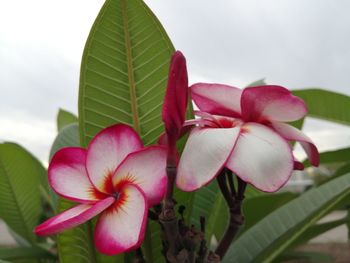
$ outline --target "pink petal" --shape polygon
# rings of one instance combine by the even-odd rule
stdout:
[[[90,181],[85,167],[86,155],[85,149],[74,147],[70,147],[68,148],[64,148],[56,152],[50,163],[48,170],[48,178],[50,184],[56,193],[67,199],[83,203],[92,203],[100,198],[93,193],[97,192]]]
[[[197,83],[190,87],[192,99],[201,111],[206,112],[213,114],[228,116],[233,117],[240,117],[241,113],[241,109],[240,102],[242,90],[231,86],[219,84]]]
[[[49,219],[40,225],[35,228],[34,232],[38,235],[48,235],[55,234],[62,231],[76,226],[84,223],[100,213],[111,205],[115,202],[115,197],[110,197],[100,201],[93,205],[83,204],[78,205],[72,208]]]
[[[175,144],[185,119],[186,110],[188,101],[188,80],[186,64],[186,59],[180,51],[176,51],[173,55],[171,61],[167,86],[165,98],[162,111],[162,118],[165,124],[165,128],[169,139],[173,144]]]
[[[166,190],[167,182],[166,168],[167,150],[165,147],[157,146],[151,146],[128,155],[117,169],[113,177],[113,184],[117,190],[119,185],[122,185],[127,182],[137,185],[144,193],[147,199],[149,207],[159,203],[164,196]]]
[[[99,133],[95,137],[91,142],[87,150],[86,165],[89,177],[97,189],[102,192],[111,194],[113,191],[111,182],[111,178],[119,164],[120,164],[129,153],[139,150],[143,147],[142,143],[138,135],[130,126],[119,124],[104,129]]]
[[[243,180],[253,185],[257,188],[263,191],[270,192],[276,191],[286,183],[290,176],[293,170],[294,161],[291,148],[287,141],[271,129],[260,124],[254,123],[247,123],[242,127],[241,132],[236,145],[226,165],[226,167],[233,171],[235,173]]]
[[[305,151],[309,159],[311,164],[314,166],[318,166],[320,157],[317,148],[310,138],[299,130],[294,127],[287,124],[276,122],[271,122],[271,127],[283,137],[288,140],[291,141],[295,141],[300,142],[301,145]]]
[[[120,193],[120,199],[115,205],[104,212],[98,220],[95,231],[95,244],[99,252],[109,255],[113,255],[118,254],[132,250],[140,246],[144,238],[148,209],[145,197],[141,189],[134,185],[129,184],[124,186],[124,187]]]
[[[305,116],[307,112],[307,108],[303,100],[291,94],[289,90],[279,86],[258,86],[244,89],[241,99],[242,111],[243,119],[247,122],[251,121],[255,122],[274,121],[279,121],[288,122],[297,120]]]
[[[211,181],[224,166],[234,146],[239,133],[240,128],[238,126],[234,128],[194,128],[189,136],[180,160],[176,182],[177,186],[184,191],[192,191],[197,189]]]

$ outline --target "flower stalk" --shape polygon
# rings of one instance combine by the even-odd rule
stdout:
[[[228,170],[224,168],[217,178],[217,181],[220,189],[229,208],[230,216],[229,224],[222,239],[219,244],[214,253],[222,259],[226,253],[231,244],[239,230],[244,222],[244,218],[242,210],[242,203],[244,199],[244,194],[246,187],[246,183],[237,177],[238,184],[237,191],[235,190],[232,175],[232,173]]]

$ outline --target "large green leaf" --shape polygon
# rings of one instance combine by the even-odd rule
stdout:
[[[104,128],[116,123],[124,123],[132,126],[140,135],[146,146],[156,142],[163,129],[163,124],[161,118],[161,110],[166,84],[169,64],[171,55],[174,51],[172,44],[159,22],[142,0],[107,0],[101,10],[90,32],[84,51],[81,67],[79,101],[79,121],[81,145],[86,147],[95,134]],[[159,233],[159,226],[151,226],[145,239],[150,243],[145,249],[152,247],[152,251],[146,251],[146,255],[155,260],[161,258],[158,234],[155,238],[152,234]]]
[[[34,227],[38,224],[42,211],[42,206],[39,189],[42,181],[41,176],[46,173],[44,168],[38,160],[34,158],[31,154],[19,145],[12,143],[4,143],[0,145],[0,216],[7,224],[10,228],[31,243],[35,242],[36,238],[33,232]]]
[[[245,219],[244,227],[241,231],[246,231],[255,224],[269,214],[286,203],[290,201],[298,195],[293,193],[287,192],[283,192],[281,193],[269,194],[263,195],[256,197],[250,198],[245,200],[243,206],[243,212]]]
[[[330,230],[347,223],[350,219],[347,217],[329,222],[316,224],[307,229],[303,234],[299,237],[289,246],[294,247],[295,247],[299,245],[307,243],[310,240]]]
[[[58,131],[59,131],[66,126],[73,123],[77,123],[78,121],[78,117],[73,114],[65,110],[61,109],[60,108],[57,117],[57,127]]]
[[[107,0],[96,20],[91,31],[85,47],[81,67],[79,103],[79,117],[82,146],[86,146],[95,134],[103,128],[116,123],[124,123],[133,126],[140,135],[146,145],[155,142],[163,130],[163,125],[161,119],[161,110],[167,78],[170,57],[174,50],[170,41],[158,20],[141,0]]]
[[[312,189],[273,212],[252,227],[235,241],[234,241],[224,259],[223,262],[257,262],[261,263],[266,262],[270,262],[277,258],[282,253],[299,237],[311,226],[332,209],[348,195],[350,194],[350,174],[346,174],[331,181],[319,187]]]
[[[308,107],[308,116],[330,121],[346,125],[350,125],[350,97],[346,95],[338,93],[320,89],[307,89],[303,90],[294,90],[293,94],[303,99],[306,103]]]

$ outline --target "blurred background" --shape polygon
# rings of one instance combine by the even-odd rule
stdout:
[[[153,1],[145,1],[158,17],[175,45],[187,57],[190,83],[199,81],[224,83],[239,87],[243,87],[249,83],[262,78],[269,84],[279,84],[291,89],[301,89],[307,87],[318,87],[340,92],[350,95],[350,51],[349,47],[350,35],[349,1],[311,0],[307,1],[297,0],[272,1],[268,0],[234,1],[230,0],[210,1],[187,1],[183,0]],[[77,114],[77,104],[80,60],[88,32],[104,0],[47,1],[49,0],[13,1],[0,0],[0,139],[19,142],[47,164],[49,148],[56,134],[55,120],[59,107]],[[350,128],[319,121],[308,120],[304,129],[322,151],[350,145]],[[305,156],[300,150],[299,157]]]
[[[235,1],[231,0],[201,1],[170,0],[166,1],[145,0],[160,20],[177,49],[182,51],[187,58],[190,83],[201,81],[223,83],[242,88],[255,80],[264,78],[268,84],[277,84],[292,89],[299,89],[315,87],[322,88],[350,95],[350,46],[350,1],[342,0],[335,1],[325,0],[285,0],[281,1],[265,0]],[[26,148],[47,165],[49,150],[57,133],[55,120],[59,107],[77,114],[77,109],[80,61],[86,39],[93,22],[104,0],[69,0],[54,1],[50,0],[14,1],[0,0],[0,140],[17,142]],[[330,150],[350,146],[350,127],[307,118],[304,128],[305,133],[313,139],[320,151]],[[345,226],[332,234],[319,238],[318,242],[345,242],[347,238]],[[297,155],[301,160],[305,157],[304,153],[297,148]],[[304,184],[309,183],[302,177]]]

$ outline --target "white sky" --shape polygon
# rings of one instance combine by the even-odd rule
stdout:
[[[350,44],[350,18],[348,14],[350,7],[350,1],[312,0],[283,0],[279,1],[267,0],[217,0],[189,0],[148,0],[146,1],[163,24],[176,48],[183,51],[187,58],[190,81],[219,82],[241,87],[255,80],[265,77],[268,83],[283,85],[291,89],[309,87],[319,87],[350,94]],[[50,146],[56,134],[55,119],[59,107],[76,113],[80,61],[85,41],[91,26],[103,2],[102,0],[20,0],[14,1],[0,0],[0,139],[14,141],[26,147],[43,161],[47,160]],[[305,130],[315,141],[321,151],[350,145],[350,128],[318,121],[308,121]]]

